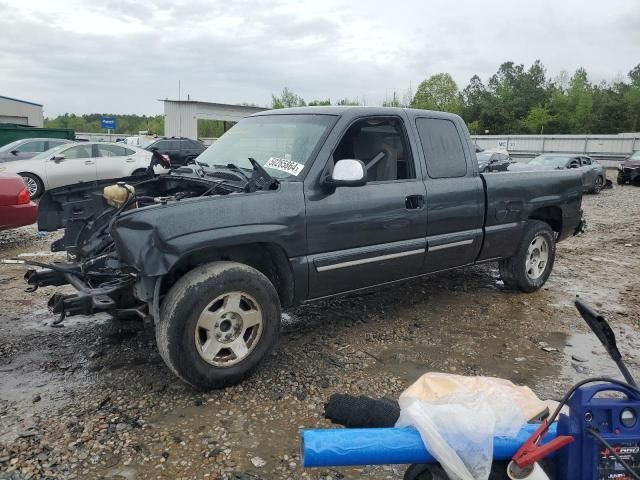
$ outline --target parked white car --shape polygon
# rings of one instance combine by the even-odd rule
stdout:
[[[77,142],[62,145],[39,154],[27,160],[20,160],[0,164],[0,173],[16,173],[22,176],[33,199],[40,197],[45,190],[80,182],[124,177],[134,175],[143,174],[150,163],[153,153],[134,146],[102,142]]]

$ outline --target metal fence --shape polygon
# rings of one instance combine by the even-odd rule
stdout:
[[[507,150],[513,159],[531,158],[542,153],[559,152],[584,153],[593,157],[606,167],[614,167],[629,154],[640,149],[640,133],[624,133],[616,135],[476,135],[471,137],[480,148],[487,149],[496,149]]]

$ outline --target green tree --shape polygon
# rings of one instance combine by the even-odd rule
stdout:
[[[626,109],[627,125],[628,131],[636,132],[640,130],[640,64],[638,64],[628,73],[631,83],[624,91],[622,95],[627,108]]]
[[[440,73],[430,77],[419,84],[412,102],[411,106],[417,108],[442,111],[461,114],[463,109],[462,100],[456,83],[448,73]]]
[[[539,105],[532,108],[523,123],[530,133],[539,134],[543,134],[545,126],[547,126],[553,119],[548,107]]]
[[[337,101],[336,105],[341,106],[357,106],[362,105],[359,100],[358,98],[354,99],[344,98]]]
[[[330,98],[325,100],[313,100],[308,103],[308,106],[330,106],[331,104]]]
[[[295,107],[301,107],[306,105],[304,99],[291,91],[285,86],[280,96],[272,95],[272,108],[275,109]]]

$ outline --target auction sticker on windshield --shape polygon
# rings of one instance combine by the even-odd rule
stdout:
[[[300,164],[294,161],[276,157],[270,157],[264,166],[270,168],[284,172],[296,176],[303,170],[304,166],[303,164]]]

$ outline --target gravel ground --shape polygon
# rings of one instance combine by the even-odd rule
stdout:
[[[592,373],[616,374],[616,368],[582,324],[571,303],[578,293],[611,320],[631,370],[640,374],[640,307],[636,299],[640,297],[640,188],[619,187],[584,197],[583,204],[589,224],[588,233],[559,244],[555,270],[545,288],[531,295],[504,291],[495,265],[484,265],[441,274],[367,294],[347,297],[295,309],[283,315],[283,334],[276,350],[251,379],[236,387],[204,393],[180,383],[163,364],[155,348],[154,334],[130,323],[115,322],[101,316],[69,318],[61,328],[54,328],[45,302],[55,289],[45,287],[32,294],[24,292],[23,265],[0,265],[0,284],[4,290],[0,322],[0,478],[121,478],[125,479],[188,478],[230,479],[321,478],[401,479],[404,467],[393,466],[339,469],[301,469],[298,451],[300,428],[331,427],[322,417],[324,404],[333,392],[396,397],[422,373],[432,371],[493,375],[531,386],[543,398],[556,398],[576,379]],[[0,259],[28,253],[44,256],[54,235],[38,237],[33,226],[0,234]],[[559,350],[548,352],[540,348],[546,344]]]

